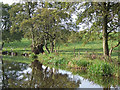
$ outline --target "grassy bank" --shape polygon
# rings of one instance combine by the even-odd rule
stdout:
[[[87,74],[96,76],[97,75],[112,75],[118,77],[118,67],[117,63],[119,59],[118,58],[118,47],[115,48],[112,54],[112,60],[110,61],[106,58],[102,57],[102,41],[93,41],[95,42],[90,42],[83,46],[82,42],[76,43],[68,43],[56,46],[57,52],[58,53],[47,54],[47,52],[44,53],[46,54],[40,54],[38,55],[38,59],[45,65],[52,67],[64,69],[71,70],[75,70],[87,72]],[[31,47],[30,49],[31,41],[31,40],[26,39],[22,39],[22,41],[21,42],[17,42],[5,43],[5,45],[3,49],[3,51],[5,50],[10,51],[11,49],[16,52],[18,52],[19,57],[21,53],[26,52],[28,53],[31,52]],[[33,60],[31,58],[26,61],[25,59],[21,59],[17,56],[15,60],[19,61],[20,62],[24,62],[29,63]],[[6,57],[5,57],[7,59],[11,59]],[[113,43],[116,44],[116,42]]]

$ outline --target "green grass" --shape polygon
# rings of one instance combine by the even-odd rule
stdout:
[[[73,56],[74,54],[74,46],[75,48],[75,53],[77,56],[80,51],[80,55],[84,55],[86,52],[87,50],[89,53],[93,52],[98,54],[102,54],[103,53],[102,42],[101,40],[97,41],[88,42],[84,47],[81,41],[78,43],[68,43],[60,45],[59,46],[60,46],[59,51],[59,53],[66,55],[68,55]],[[13,51],[20,52],[18,53],[25,52],[31,52],[31,47],[30,49],[31,41],[31,40],[26,39],[22,39],[21,42],[15,41],[16,42],[5,43],[3,50],[3,52],[6,48],[9,52],[10,51],[12,47]],[[118,48],[120,47],[116,47],[113,51],[112,56],[112,58],[117,58],[118,60]],[[114,41],[113,45],[114,45],[118,42]],[[58,48],[58,44],[56,48],[58,49]],[[109,44],[111,43],[110,41]],[[109,47],[110,49],[110,46]]]
[[[97,75],[98,76],[99,75],[104,76],[108,75],[106,76],[113,75],[113,71],[114,71],[111,65],[107,63],[103,63],[99,64],[94,64],[89,67],[88,71],[90,75],[94,74],[92,75]]]
[[[87,43],[84,47],[82,43],[83,42],[75,43],[70,43],[63,45],[60,46],[60,53],[62,53],[70,55],[71,53],[71,55],[74,54],[74,46],[75,48],[75,54],[77,55],[79,51],[81,55],[84,55],[87,50],[90,54],[90,52],[94,52],[100,54],[104,53],[103,52],[103,46],[102,48],[103,44],[102,46],[102,41],[98,40],[100,41],[95,41]],[[114,49],[112,54],[112,58],[117,58],[118,60],[118,47],[117,47],[115,48]],[[112,44],[115,45],[117,42],[116,41]],[[109,47],[110,49],[110,46]]]
[[[20,53],[25,52],[31,52],[31,47],[30,49],[31,41],[31,40],[26,39],[22,39],[21,42],[17,41],[12,42],[8,43],[5,43],[3,50],[4,51],[5,50],[10,51],[11,49],[16,52]]]
[[[90,63],[91,62],[81,60],[77,60],[76,63],[78,66],[87,67]]]

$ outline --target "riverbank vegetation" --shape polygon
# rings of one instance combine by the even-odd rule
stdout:
[[[70,43],[62,44],[60,48],[59,46],[56,46],[57,49],[59,47],[59,51],[58,49],[56,52],[49,54],[46,52],[43,54],[39,54],[37,59],[45,65],[52,67],[60,68],[65,69],[73,69],[87,72],[90,75],[111,76],[119,77],[118,72],[118,65],[120,61],[119,62],[118,55],[118,48],[115,48],[111,58],[110,59],[107,57],[103,57],[102,52],[102,45],[100,45],[102,41],[98,41],[91,42],[83,46],[82,42],[72,43]],[[23,62],[29,63],[33,60],[33,56],[35,56],[35,54],[30,52],[32,51],[30,47],[26,47],[31,45],[31,40],[26,39],[22,39],[21,42],[17,42],[17,41],[9,43],[6,43],[4,46],[3,51],[5,50],[10,51],[12,47],[13,51],[14,52],[18,52],[18,56],[17,57],[16,55],[16,60],[14,61]],[[32,54],[28,54],[30,55],[26,57],[28,58],[24,58],[25,56],[22,57],[22,59],[20,59],[22,53],[30,53]],[[9,56],[5,56],[6,60],[8,59],[10,60]],[[26,59],[28,60],[23,60]],[[114,43],[116,43],[115,41]],[[12,56],[11,57],[12,59]],[[17,58],[18,57],[18,59]]]

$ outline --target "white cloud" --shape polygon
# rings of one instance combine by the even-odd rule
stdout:
[[[9,4],[10,5],[15,2],[19,2],[19,0],[0,0],[1,1],[5,4]]]

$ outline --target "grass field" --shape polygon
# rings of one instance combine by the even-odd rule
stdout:
[[[67,43],[60,45],[59,46],[60,46],[59,49],[59,53],[61,53],[67,55],[74,55],[74,47],[75,49],[75,53],[77,56],[80,51],[80,55],[84,55],[86,52],[87,51],[89,53],[93,53],[93,52],[98,54],[102,54],[103,52],[103,47],[102,49],[103,44],[102,46],[102,41],[99,40],[99,41],[88,42],[87,44],[83,46],[82,42],[81,41],[78,43]],[[31,52],[31,47],[30,49],[31,41],[31,40],[26,39],[22,39],[21,42],[17,42],[17,41],[9,43],[5,43],[3,50],[3,51],[6,50],[10,51],[12,48],[12,50],[20,53],[25,52]],[[112,58],[117,58],[118,60],[118,54],[119,50],[117,49],[120,47],[116,47],[116,49],[115,47],[112,54]],[[113,44],[113,45],[117,43],[116,40]],[[56,47],[57,51],[58,50],[58,44]],[[110,42],[108,43],[110,44]],[[109,46],[110,49],[110,45]]]
[[[8,43],[5,43],[3,50],[4,51],[5,50],[10,51],[11,49],[16,52],[20,53],[27,52],[32,52],[30,51],[31,49],[30,50],[31,40],[26,39],[22,39],[21,42],[16,41]]]
[[[102,42],[103,41],[94,41],[92,42],[87,43],[84,47],[82,43],[83,42],[75,43],[70,43],[63,45],[60,46],[60,52],[66,54],[73,54],[74,52],[74,46],[75,48],[75,54],[77,55],[79,51],[81,55],[83,55],[87,52],[85,51],[92,52],[99,54],[103,54],[103,50],[102,45],[103,47]],[[113,52],[112,55],[113,58],[117,58],[118,60],[118,47],[116,47]],[[116,44],[116,42],[113,43]],[[110,49],[110,46],[109,47]]]

